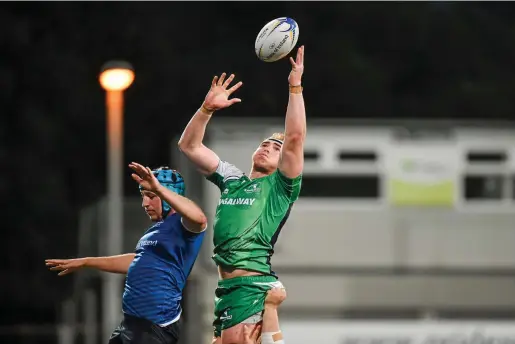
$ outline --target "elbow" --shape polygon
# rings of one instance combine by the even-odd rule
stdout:
[[[181,137],[178,142],[178,147],[180,151],[184,151],[187,147],[187,145],[184,139]]]
[[[190,153],[195,147],[190,143],[185,141],[182,137],[178,142],[178,147],[180,151],[186,154]]]
[[[182,223],[185,228],[189,231],[195,233],[199,233],[204,231],[207,227],[207,219],[205,215],[201,212],[202,213],[198,214],[194,217],[186,217],[186,216],[182,218]]]

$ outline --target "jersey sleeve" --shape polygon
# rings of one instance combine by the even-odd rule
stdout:
[[[232,164],[225,161],[220,160],[217,168],[215,172],[207,177],[207,179],[218,187],[222,191],[223,191],[227,182],[233,180],[237,180],[241,178],[244,174],[242,171]]]
[[[296,201],[299,197],[300,192],[302,183],[302,174],[294,178],[289,178],[282,174],[278,168],[271,176],[274,182],[276,192],[285,197],[292,203]]]
[[[187,228],[183,221],[183,217],[180,215],[176,217],[174,225],[181,229],[182,235],[185,239],[190,241],[192,240],[196,240],[196,238],[204,236],[207,228],[207,224],[206,227],[203,231],[199,232],[194,232]]]

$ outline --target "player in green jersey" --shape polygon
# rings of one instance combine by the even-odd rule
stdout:
[[[221,192],[214,222],[214,253],[213,258],[218,267],[220,278],[215,294],[215,334],[217,344],[241,344],[243,340],[243,324],[254,326],[261,321],[266,294],[269,289],[282,286],[271,269],[270,260],[273,253],[273,247],[294,203],[298,198],[301,186],[304,153],[303,149],[306,132],[306,118],[301,82],[304,66],[304,47],[299,47],[296,59],[290,58],[292,69],[288,77],[289,87],[289,100],[286,113],[284,134],[276,133],[262,142],[252,156],[252,166],[248,176],[241,170],[229,162],[222,160],[211,150],[202,144],[206,126],[214,112],[241,101],[237,98],[228,99],[230,95],[242,85],[241,81],[228,89],[235,76],[231,75],[225,80],[225,72],[219,78],[215,77],[202,105],[187,125],[179,142],[179,148]],[[270,334],[262,333],[263,344],[273,344],[265,342]]]

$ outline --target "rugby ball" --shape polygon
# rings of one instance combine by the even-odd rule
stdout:
[[[255,43],[255,53],[260,60],[267,62],[274,62],[286,56],[296,45],[299,35],[299,28],[297,23],[293,19],[286,17],[281,17],[271,21],[264,26],[258,34]]]

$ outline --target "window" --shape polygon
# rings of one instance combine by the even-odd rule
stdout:
[[[315,151],[305,151],[304,154],[304,160],[308,162],[314,162],[318,160],[319,158],[319,153]]]
[[[339,160],[343,162],[372,162],[376,161],[377,157],[376,153],[371,151],[340,151],[339,154]]]
[[[503,191],[504,179],[502,175],[475,175],[473,176],[469,175],[465,176],[464,187],[465,199],[472,200],[494,200],[501,199],[503,195]]]
[[[467,161],[472,164],[474,163],[501,164],[505,163],[507,159],[507,153],[502,151],[498,151],[496,152],[469,152],[467,155]]]
[[[302,187],[300,197],[320,197],[343,198],[370,199],[376,199],[380,197],[380,179],[378,175],[303,175]]]

